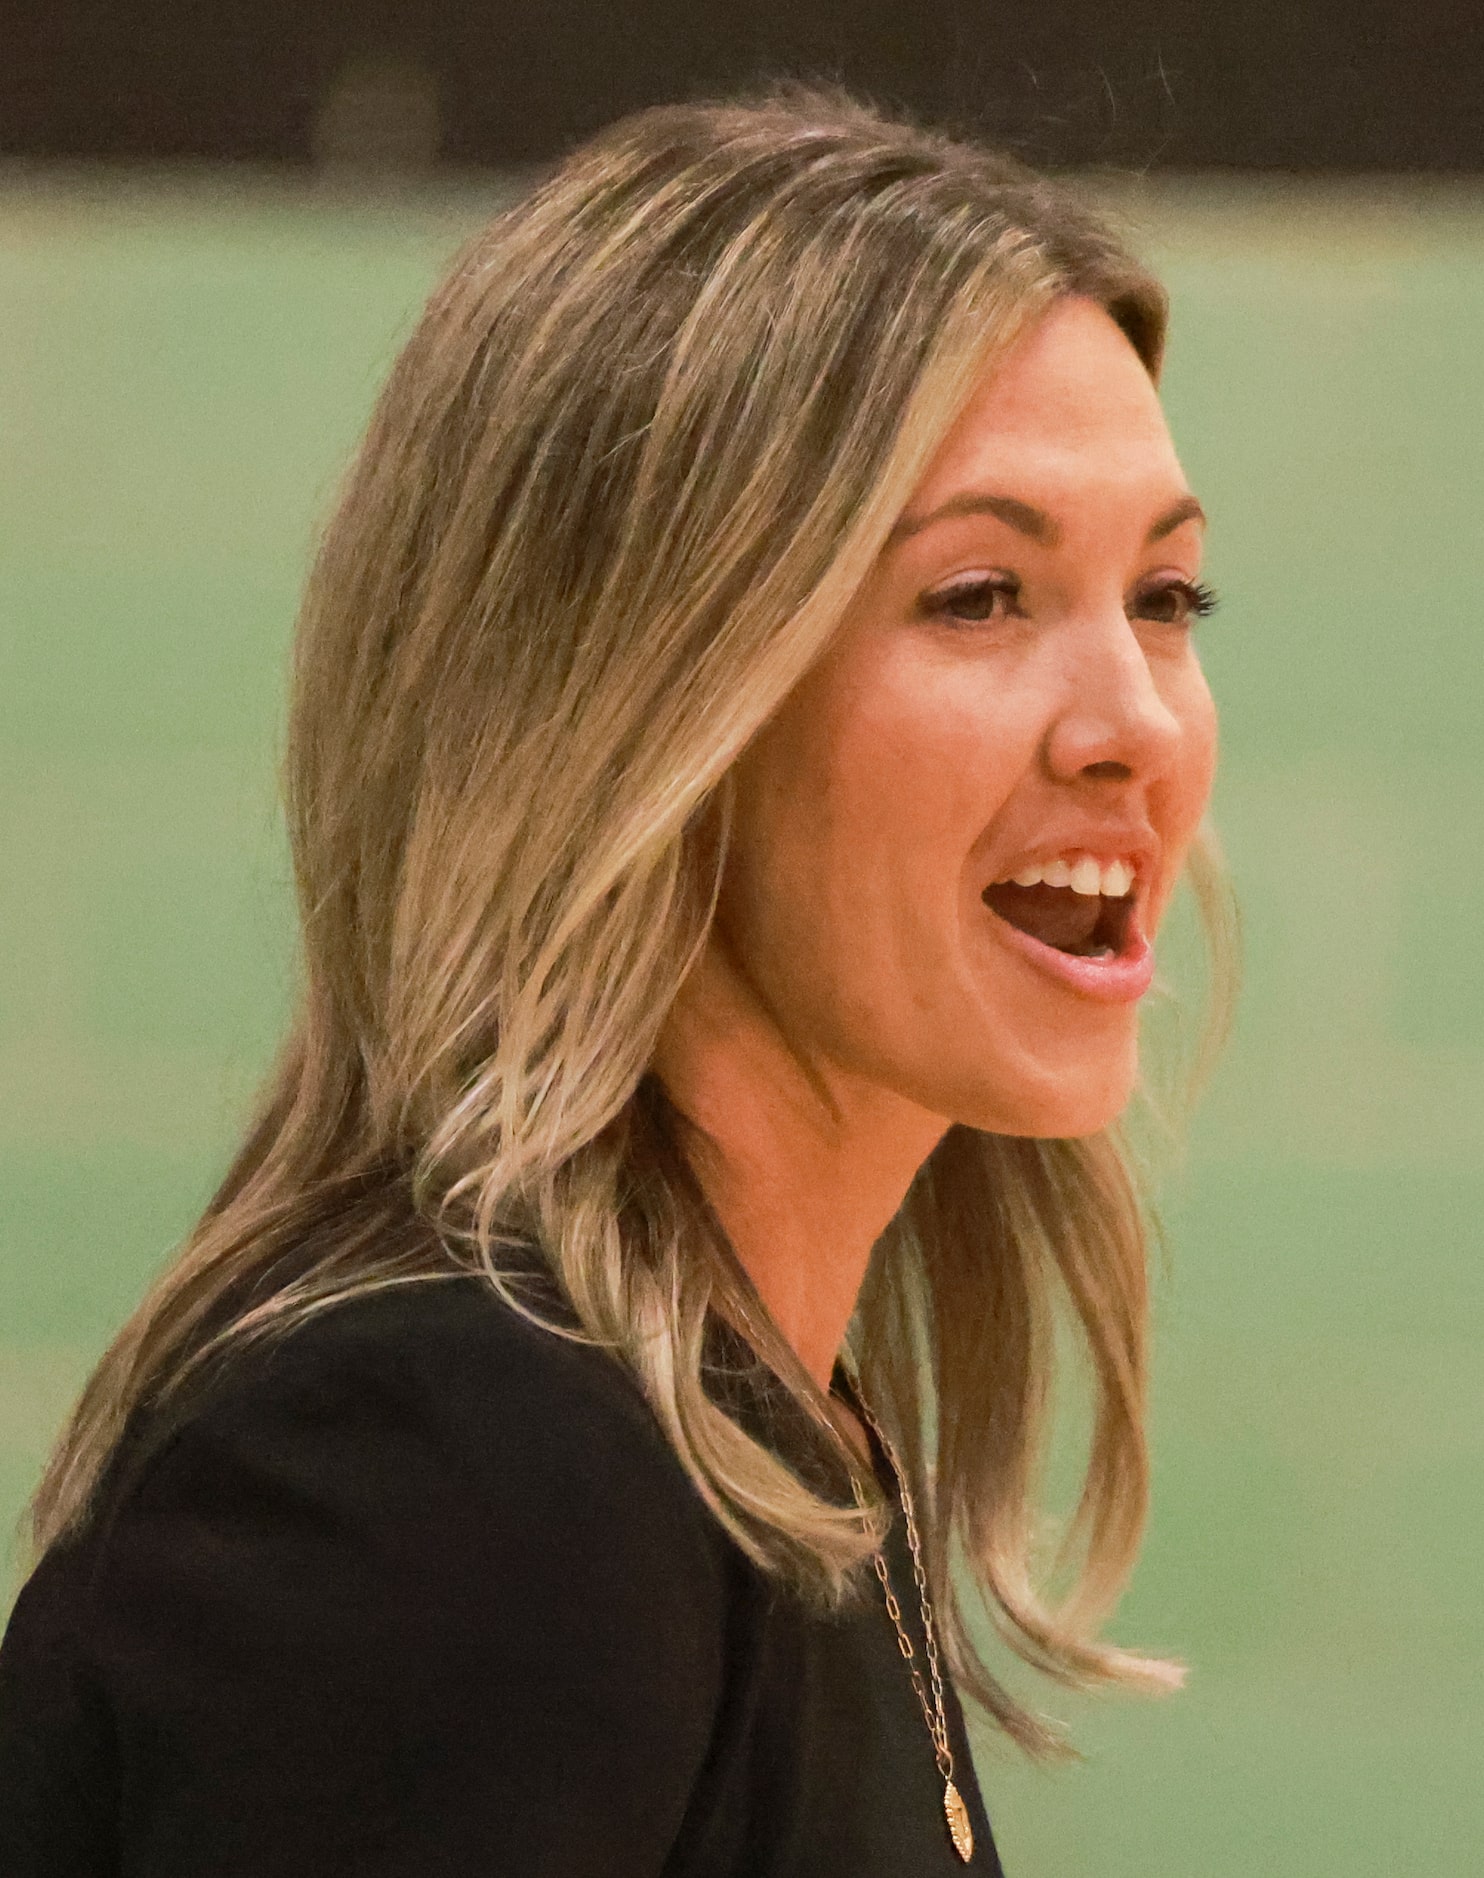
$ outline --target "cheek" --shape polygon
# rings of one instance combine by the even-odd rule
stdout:
[[[829,1004],[842,1020],[879,1019],[885,1007],[928,1000],[945,967],[940,954],[955,929],[963,869],[984,829],[1034,755],[1036,732],[1005,708],[1005,687],[901,633],[855,651],[857,655],[811,677],[761,736],[740,770],[735,918],[744,919],[756,947],[771,956],[773,977],[786,970],[796,982],[777,991],[791,1003],[807,997],[818,1015]]]
[[[1203,674],[1194,661],[1175,706],[1184,728],[1180,763],[1174,782],[1178,817],[1187,846],[1207,809],[1215,772],[1218,736],[1215,705]]]
[[[813,858],[824,874],[845,872],[853,886],[852,911],[884,964],[900,969],[908,934],[928,925],[937,930],[956,908],[965,862],[1034,759],[1041,722],[1034,703],[1012,692],[985,661],[973,665],[909,634],[901,634],[881,647],[876,658],[856,671],[824,721],[814,805],[822,851]]]
[[[1153,794],[1154,819],[1164,848],[1162,884],[1150,908],[1152,930],[1158,927],[1208,807],[1217,761],[1218,730],[1215,706],[1201,671],[1192,658],[1190,668],[1165,690],[1166,703],[1181,723],[1182,733],[1177,757],[1169,772]]]

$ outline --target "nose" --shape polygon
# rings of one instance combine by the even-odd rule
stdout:
[[[1045,756],[1048,768],[1058,781],[1089,779],[1154,781],[1165,774],[1175,762],[1183,734],[1180,720],[1161,693],[1148,653],[1120,606],[1116,615],[1089,621],[1062,647],[1068,664],[1062,704],[1046,735]]]

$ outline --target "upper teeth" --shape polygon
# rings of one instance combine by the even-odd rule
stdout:
[[[1080,895],[1123,898],[1130,892],[1136,871],[1130,862],[1119,860],[1103,863],[1091,855],[1060,856],[1043,863],[1032,863],[1012,876],[1014,884],[1024,887],[1040,884],[1069,889]]]

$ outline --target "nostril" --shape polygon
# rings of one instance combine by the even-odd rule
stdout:
[[[1134,773],[1128,764],[1115,760],[1104,760],[1085,765],[1080,773],[1087,777],[1100,780],[1129,781]]]

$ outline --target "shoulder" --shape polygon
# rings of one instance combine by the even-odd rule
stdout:
[[[675,1829],[709,1741],[724,1677],[728,1550],[626,1371],[609,1355],[529,1323],[472,1279],[387,1291],[335,1307],[230,1365],[135,1475],[97,1539],[90,1623],[132,1790],[151,1793],[178,1834],[180,1794],[206,1781],[212,1796],[196,1857],[223,1835],[259,1849],[257,1870],[277,1870],[265,1805],[300,1820],[311,1807],[338,1846],[351,1831],[361,1871],[380,1871],[372,1851],[436,1818],[437,1839],[407,1841],[418,1855],[463,1833],[482,1858],[556,1860],[550,1869],[588,1870],[568,1832],[611,1847],[657,1845]]]
[[[437,1480],[478,1500],[492,1498],[507,1509],[548,1507],[552,1518],[631,1516],[637,1499],[645,1512],[705,1529],[704,1510],[629,1370],[611,1353],[525,1318],[478,1280],[461,1278],[398,1286],[332,1305],[288,1331],[229,1355],[208,1386],[155,1442],[136,1490],[148,1496],[173,1483],[207,1452],[251,1453],[265,1472],[296,1461],[333,1460],[339,1474],[354,1478],[357,1462],[372,1462],[380,1489],[428,1490]]]
[[[269,1415],[290,1403],[302,1411],[415,1409],[447,1420],[449,1434],[498,1420],[560,1428],[568,1422],[613,1418],[644,1447],[657,1432],[634,1378],[613,1356],[588,1342],[544,1326],[511,1307],[481,1280],[462,1276],[399,1284],[329,1304],[290,1327],[226,1353],[179,1422],[184,1426]]]
[[[446,1585],[467,1574],[509,1589],[518,1576],[534,1601],[543,1576],[575,1590],[606,1574],[610,1598],[636,1577],[669,1603],[688,1597],[705,1601],[720,1592],[721,1536],[660,1430],[632,1375],[609,1353],[530,1321],[473,1278],[396,1287],[332,1306],[291,1331],[228,1359],[220,1375],[138,1469],[114,1525],[140,1524],[182,1504],[233,1522],[240,1533],[248,1516],[309,1519],[374,1545],[382,1568],[415,1571],[433,1565]]]

